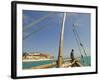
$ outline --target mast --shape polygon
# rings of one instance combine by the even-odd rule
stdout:
[[[64,30],[65,21],[66,17],[66,12],[64,12],[64,13],[61,26],[60,39],[59,46],[58,59],[57,66],[60,67],[61,67],[62,63],[62,55],[63,43]]]

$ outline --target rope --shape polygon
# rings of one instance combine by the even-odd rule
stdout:
[[[77,30],[74,26],[75,25],[73,25],[75,32],[76,30],[76,35],[79,41],[80,45],[81,46],[83,51],[86,57],[87,55],[82,43]]]
[[[23,40],[27,38],[33,34],[34,34],[43,29],[46,27],[47,27],[48,24],[46,24],[44,25],[39,27],[38,29],[34,30],[29,34],[23,38]]]
[[[25,26],[24,31],[30,28],[34,25],[40,22],[48,17],[54,13],[50,13],[42,17],[31,23]]]
[[[47,27],[48,23],[50,20],[48,20],[48,22],[42,26],[38,26],[40,27],[38,28],[35,30],[34,30],[29,34],[22,39],[24,40],[33,34],[34,34],[43,29],[46,27]],[[49,15],[50,15],[50,14],[49,13]]]
[[[74,37],[75,35],[76,42],[78,46],[79,51],[82,58],[83,58],[83,56],[81,50],[80,45],[75,32],[73,28]]]
[[[84,64],[84,60],[83,55],[81,51],[80,44],[78,40],[75,32],[73,28],[73,32],[77,43],[78,47],[82,60],[82,61]]]

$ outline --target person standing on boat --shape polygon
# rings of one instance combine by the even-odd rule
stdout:
[[[71,67],[77,66],[76,65],[76,61],[74,55],[74,49],[72,49],[70,54],[71,62]]]
[[[74,55],[74,50],[73,48],[70,54],[71,62],[73,62],[75,60]]]
[[[76,60],[74,54],[74,50],[73,48],[70,54],[71,62],[71,67],[80,66],[82,66],[80,63],[79,64],[77,58]]]

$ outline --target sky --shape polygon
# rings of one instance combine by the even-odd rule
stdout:
[[[60,33],[62,24],[63,14],[65,13],[61,12],[51,12],[41,11],[23,10],[23,19],[22,17],[23,25],[23,52],[29,52],[27,53],[34,52],[38,52],[50,54],[54,56],[56,58],[58,57],[58,53],[59,45]],[[79,50],[76,42],[75,37],[72,30],[74,24],[75,29],[77,29],[79,35],[82,43],[86,51],[87,55],[90,55],[90,29],[91,31],[90,24],[90,20],[91,15],[88,13],[80,13],[66,12],[66,19],[64,28],[64,32],[63,49],[63,58],[69,57],[70,55],[71,49],[74,49],[75,56],[80,56]],[[84,55],[83,51],[82,54]],[[82,52],[82,49],[81,50]]]

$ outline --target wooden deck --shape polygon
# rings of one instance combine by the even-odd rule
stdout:
[[[66,62],[63,64],[62,65],[63,68],[72,67],[82,67],[83,65],[79,62],[80,61],[76,59],[72,62]]]
[[[62,68],[75,67],[82,67],[83,65],[78,61],[80,60],[76,59],[72,62],[69,60],[64,62],[61,67]],[[56,62],[52,62],[54,63],[42,65],[33,67],[30,69],[43,69],[48,68],[57,67],[57,66]]]

